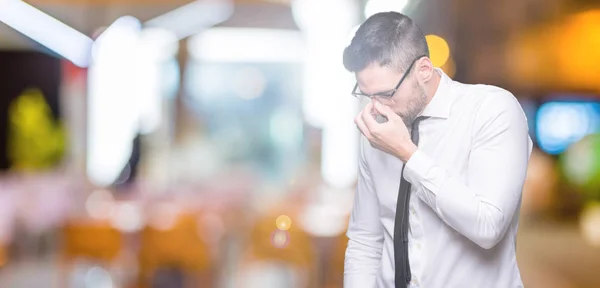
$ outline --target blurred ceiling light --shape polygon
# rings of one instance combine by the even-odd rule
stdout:
[[[303,50],[303,40],[299,31],[253,28],[224,28],[220,27],[209,29],[191,37],[188,43],[188,50],[191,56],[197,60],[209,62],[231,62],[252,63],[275,62],[302,62],[304,53]]]
[[[93,48],[93,62],[89,69],[88,85],[89,93],[87,168],[88,177],[95,185],[104,186],[112,184],[118,177],[121,171],[128,162],[132,150],[133,140],[139,128],[138,98],[139,94],[133,80],[138,73],[137,62],[136,58],[139,54],[139,38],[141,26],[138,20],[130,16],[118,18],[96,41]]]
[[[173,74],[174,70],[167,70],[166,67],[169,62],[176,62],[175,58],[179,49],[179,43],[177,37],[170,31],[160,28],[146,28],[139,34],[137,46],[138,51],[136,57],[135,72],[133,76],[136,94],[131,96],[137,98],[136,109],[139,113],[139,129],[141,134],[148,134],[155,131],[160,125],[162,118],[162,99],[166,97],[165,88],[168,84],[167,80],[173,76],[166,73],[171,72]]]
[[[142,30],[139,39],[139,44],[142,50],[141,52],[146,54],[144,58],[147,59],[154,60],[157,62],[162,62],[176,56],[179,48],[179,42],[175,34],[168,30],[161,28],[150,27]]]
[[[326,183],[334,187],[349,187],[356,180],[358,131],[353,123],[353,119],[356,115],[358,106],[354,98],[349,95],[349,90],[355,83],[354,75],[346,70],[340,63],[344,48],[350,43],[348,37],[357,29],[360,15],[357,1],[347,0],[294,0],[292,4],[293,17],[306,39],[306,59],[303,75],[304,82],[303,89],[303,113],[304,119],[308,124],[322,129],[321,176]]]
[[[386,12],[391,11],[402,12],[406,7],[408,3],[408,0],[370,0],[365,4],[364,14],[366,18],[368,18],[373,15],[380,12]]]
[[[114,183],[115,185],[119,185],[123,184],[127,182],[131,176],[132,169],[130,163],[127,163],[124,168],[122,172],[119,176],[115,181]]]
[[[355,14],[357,1],[347,0],[292,0],[292,15],[297,25],[303,32],[316,33],[327,31],[340,30],[344,30],[348,28],[353,27],[358,20]],[[338,35],[330,35],[333,36],[340,36]]]
[[[233,4],[231,0],[197,0],[146,22],[145,25],[149,27],[159,27],[170,31],[174,33],[179,40],[195,34],[207,28],[215,25],[228,19],[233,14]]]
[[[97,37],[92,47],[91,52],[92,59],[96,58],[99,50],[102,49],[103,53],[108,54],[115,54],[120,52],[123,48],[122,46],[127,45],[129,50],[133,49],[134,43],[138,42],[138,37],[142,27],[140,21],[136,18],[132,16],[122,16],[117,19]]]
[[[21,33],[46,47],[80,67],[88,67],[90,59],[90,50],[93,44],[93,40],[80,32],[70,27],[47,14],[20,0],[0,0],[0,21],[6,24]]]
[[[429,49],[430,54],[430,58],[432,62],[435,67],[443,67],[448,60],[450,56],[450,51],[448,43],[442,37],[435,35],[426,35],[426,39]]]
[[[323,179],[327,184],[334,188],[345,188],[350,187],[355,183],[358,170],[359,135],[356,127],[350,127],[344,122],[339,121],[328,124],[323,130],[321,171]],[[343,119],[347,119],[347,123],[353,123],[346,114],[354,113],[354,107],[340,106],[339,110],[343,109],[350,112],[342,114],[334,114],[339,116]]]

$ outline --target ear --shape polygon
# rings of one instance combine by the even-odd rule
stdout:
[[[423,84],[427,83],[433,78],[435,69],[429,57],[423,57],[417,61],[416,65],[419,80]]]

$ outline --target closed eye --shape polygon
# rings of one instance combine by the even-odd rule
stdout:
[[[393,90],[385,92],[381,93],[377,93],[373,95],[375,96],[382,97],[388,97],[388,98],[393,96],[394,92]]]
[[[369,95],[383,97],[388,97],[392,96],[395,92],[394,90],[389,90],[376,93],[372,94],[368,94],[363,92],[359,90],[358,90],[356,94],[363,95]]]

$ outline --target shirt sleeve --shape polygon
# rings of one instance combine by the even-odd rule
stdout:
[[[504,91],[500,93],[492,94],[482,105],[475,119],[473,141],[464,145],[471,145],[466,184],[453,177],[424,152],[419,150],[407,162],[404,175],[405,179],[423,189],[416,189],[418,197],[434,210],[445,223],[484,249],[491,249],[502,239],[511,222],[520,202],[532,145],[528,133],[527,120],[520,106],[512,94]]]
[[[345,255],[344,276],[344,288],[368,288],[375,287],[376,283],[376,276],[379,269],[382,254],[383,238],[383,228],[379,218],[379,202],[375,192],[370,172],[365,157],[364,151],[366,139],[361,135],[358,176],[358,180],[353,209],[351,213],[347,234],[349,240]]]

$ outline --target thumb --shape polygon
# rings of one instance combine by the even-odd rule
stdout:
[[[385,105],[384,105],[378,101],[375,101],[374,109],[380,114],[387,117],[389,119],[395,115],[391,108]]]

